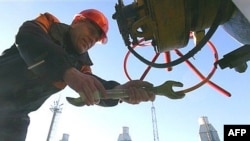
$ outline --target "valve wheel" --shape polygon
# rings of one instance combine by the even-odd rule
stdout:
[[[216,84],[214,82],[210,81],[211,76],[212,77],[216,70],[216,66],[214,65],[207,76],[204,76],[188,59],[184,61],[188,66],[201,80],[201,81],[193,86],[176,92],[177,93],[187,93],[192,91],[200,87],[205,84],[207,84],[222,94],[229,97],[232,95],[227,91]],[[132,80],[132,79],[129,74],[127,68],[127,64],[128,58],[131,52],[129,51],[128,51],[125,56],[123,66],[126,77],[130,80]],[[218,54],[216,49],[212,42],[208,41],[207,43],[211,50],[214,55],[214,62],[217,62],[218,60]],[[170,51],[166,51],[168,52],[163,52],[163,54],[165,58],[166,63],[170,62],[171,60],[171,56]],[[143,74],[141,75],[140,80],[144,80],[144,79],[152,67],[148,65]],[[142,39],[137,45],[133,45],[131,48],[135,49],[137,47],[141,47],[147,45],[147,42],[146,45]],[[152,58],[151,62],[154,63],[160,55],[160,53],[156,53],[154,57]],[[178,49],[174,49],[176,50],[173,50],[180,58],[184,56],[183,55]],[[169,67],[168,66],[167,71],[171,71],[173,67]]]

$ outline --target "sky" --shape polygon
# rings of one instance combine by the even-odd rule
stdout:
[[[228,97],[206,84],[195,90],[190,92],[182,99],[174,100],[158,95],[153,103],[156,112],[159,140],[164,141],[170,140],[175,141],[199,141],[199,128],[198,119],[202,116],[207,116],[209,121],[216,129],[221,140],[223,140],[223,126],[226,124],[250,124],[250,110],[249,106],[250,96],[250,88],[249,86],[250,74],[249,68],[243,73],[239,73],[232,69],[227,68],[222,70],[218,67],[215,73],[210,80],[231,93],[232,97]],[[61,138],[63,133],[69,134],[69,141],[83,141],[81,140],[96,141],[102,140],[111,141],[116,141],[124,126],[129,127],[129,133],[133,141],[153,141],[153,129],[151,109],[152,107],[152,102],[143,102],[137,105],[132,105],[125,103],[118,104],[117,106],[106,108],[98,106],[91,106],[75,107],[69,104],[65,99],[66,96],[77,97],[77,93],[67,87],[62,91],[52,96],[36,111],[29,114],[31,121],[28,131],[26,141],[45,141],[47,136],[51,120],[53,115],[50,109],[54,102],[58,100],[62,105],[62,113],[59,114],[56,126],[53,131],[53,139],[57,141]],[[119,31],[116,21],[111,18],[115,11],[115,6],[117,0],[55,0],[0,0],[0,52],[8,48],[14,43],[14,39],[20,25],[27,20],[33,19],[41,13],[49,12],[58,18],[63,23],[70,24],[72,20],[73,15],[85,9],[94,8],[103,12],[109,18],[110,29],[108,33],[108,43],[105,45],[97,45],[89,51],[89,53],[94,64],[92,68],[93,73],[106,80],[114,80],[122,84],[128,81],[123,68],[124,58],[128,50],[125,45]],[[152,68],[144,79],[157,86],[168,80],[172,80],[181,82],[185,85],[180,88],[174,88],[174,90],[182,90],[193,86],[201,81],[189,68],[185,63],[174,66],[172,72],[165,69]],[[210,40],[215,46],[218,52],[219,58],[239,47],[243,46],[235,40],[220,27]],[[214,61],[213,54],[207,44],[202,50],[189,60],[193,63],[203,75],[207,76],[212,68]],[[147,66],[141,62],[132,55],[130,55],[127,62],[127,69],[129,74],[132,79],[140,79]],[[143,48],[136,48],[136,51],[151,61],[155,54],[151,45]],[[188,45],[178,50],[184,54],[194,47],[193,41],[190,38]],[[165,63],[164,58],[162,53],[156,62],[161,63]],[[172,51],[170,51],[172,59],[176,59],[179,57]],[[131,0],[126,0],[124,4],[134,2]]]

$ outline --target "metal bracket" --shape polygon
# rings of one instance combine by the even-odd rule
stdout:
[[[224,57],[215,63],[216,65],[218,64],[222,70],[223,69],[227,67],[232,68],[234,68],[237,72],[241,73],[245,72],[247,68],[247,64],[246,62],[250,60],[250,45],[245,45],[241,47],[223,56]]]

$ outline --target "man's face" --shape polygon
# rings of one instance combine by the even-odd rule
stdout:
[[[82,20],[71,24],[71,27],[70,34],[72,42],[76,50],[79,54],[81,54],[85,52],[95,44],[100,38],[101,33],[99,28],[94,24],[90,21],[86,19],[84,19]]]

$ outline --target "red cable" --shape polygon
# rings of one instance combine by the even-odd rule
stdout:
[[[210,80],[210,79],[215,72],[216,68],[216,66],[214,66],[207,77],[203,76],[198,70],[199,69],[195,68],[189,60],[186,60],[187,65],[195,72],[202,81],[199,83],[189,88],[179,91],[175,92],[178,93],[187,93],[194,90],[198,88],[206,83],[207,83],[212,87],[223,94],[229,97],[232,95],[230,93],[219,86],[211,81]],[[125,56],[124,63],[123,65],[125,74],[129,80],[132,80],[129,75],[127,69],[126,65],[127,63],[128,57],[130,53],[130,51],[129,50]],[[213,52],[214,53],[215,61],[216,63],[218,60],[218,56],[217,51],[214,45],[209,41],[208,40],[208,44]],[[140,79],[141,80],[143,80],[151,68],[151,66],[148,66],[146,70],[144,72]],[[165,52],[166,61],[171,61],[170,58],[170,54],[169,52]],[[138,42],[140,43],[131,47],[134,48],[138,46],[145,46],[145,44],[139,44],[144,41],[143,39]],[[179,55],[181,58],[183,55],[180,51],[176,49],[175,51],[177,55]],[[159,55],[159,53],[157,53],[152,60],[152,62],[155,62]],[[172,68],[168,68],[169,70]],[[192,38],[191,36],[190,38]]]
[[[191,70],[193,70],[202,81],[204,83],[206,83],[212,87],[226,96],[230,97],[231,95],[230,93],[216,84],[208,79],[200,73],[200,71],[188,60],[185,61],[188,66],[189,66]],[[215,54],[215,55],[218,54],[214,51],[216,51],[214,45],[209,42],[208,42]],[[183,55],[179,50],[175,50],[176,54],[180,56],[181,58]],[[218,60],[217,58],[215,61]],[[197,89],[196,87],[195,89]]]

